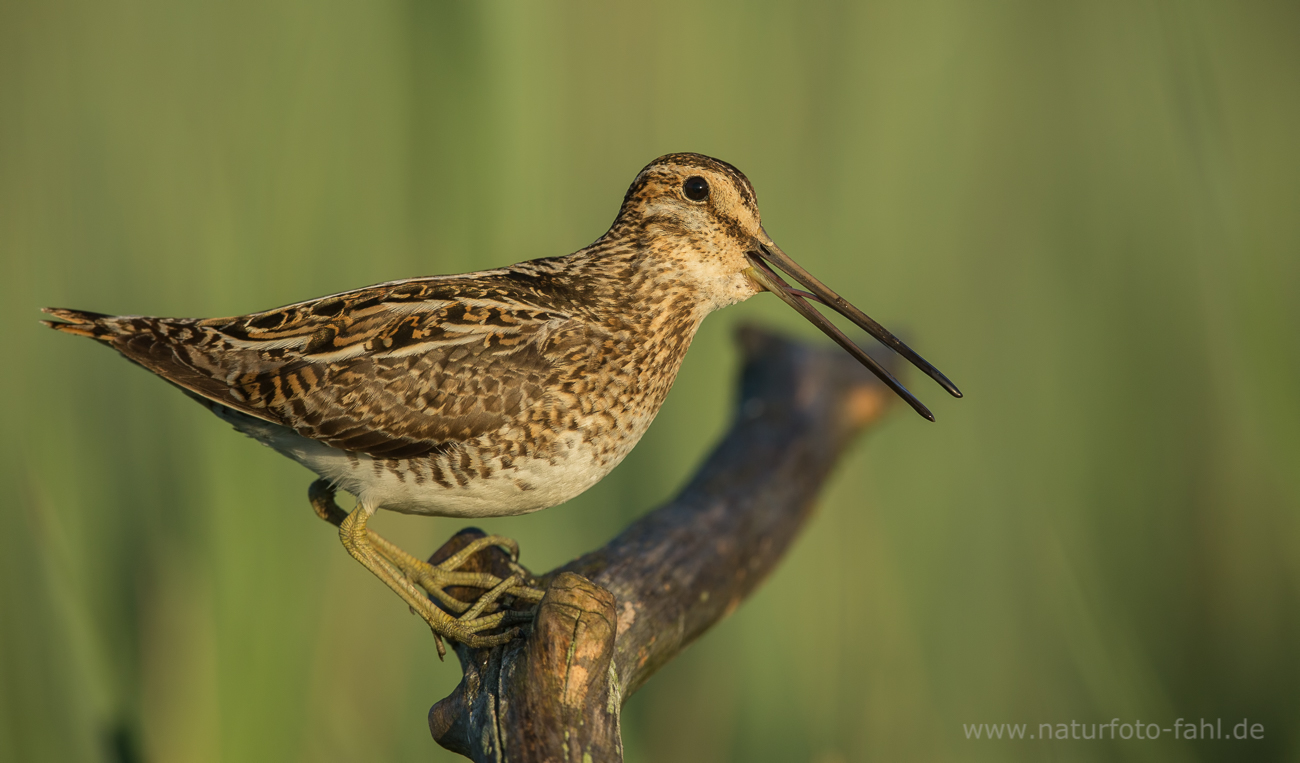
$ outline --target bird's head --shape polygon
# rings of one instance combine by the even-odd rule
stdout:
[[[659,157],[640,172],[626,194],[615,229],[633,236],[652,259],[668,266],[670,276],[691,283],[712,309],[734,304],[758,293],[764,289],[743,273],[750,267],[745,255],[758,240],[766,240],[753,187],[743,173],[727,163],[700,154],[680,153]]]
[[[845,300],[785,255],[763,228],[754,187],[742,172],[726,162],[692,152],[664,155],[643,168],[630,187],[610,235],[634,239],[649,257],[667,266],[668,278],[691,284],[713,309],[733,304],[766,290],[775,294],[865,364],[923,416],[933,421],[931,413],[884,368],[850,340],[810,303],[819,303],[836,311],[909,360],[957,398],[962,395],[944,375],[856,307]],[[805,288],[794,288],[777,273],[781,271]]]

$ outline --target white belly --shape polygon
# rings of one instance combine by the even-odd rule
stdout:
[[[247,435],[301,463],[336,486],[354,495],[364,504],[403,513],[453,517],[487,517],[516,515],[533,512],[563,503],[593,486],[620,462],[632,444],[614,457],[597,458],[591,447],[574,432],[562,438],[555,458],[542,459],[527,457],[515,458],[509,468],[493,468],[491,477],[471,479],[465,484],[440,484],[433,479],[433,471],[424,459],[403,460],[397,470],[391,461],[339,450],[297,434],[288,428],[215,405],[213,411]]]

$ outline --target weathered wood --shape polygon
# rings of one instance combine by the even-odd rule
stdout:
[[[817,491],[852,438],[880,415],[891,396],[863,367],[839,349],[811,348],[752,327],[739,332],[745,358],[739,406],[730,431],[679,496],[630,525],[607,545],[539,578],[546,591],[534,623],[518,638],[495,649],[475,650],[454,644],[465,675],[454,693],[431,708],[429,722],[432,735],[443,746],[478,761],[621,761],[622,751],[618,722],[622,703],[660,667],[739,605],[773,569],[810,514]],[[510,572],[504,552],[493,548],[470,562],[501,577]],[[433,557],[447,557],[479,534],[473,529],[458,534]]]

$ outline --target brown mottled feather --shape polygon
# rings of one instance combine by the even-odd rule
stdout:
[[[76,322],[51,326],[99,339],[149,370],[205,398],[250,415],[280,424],[337,448],[384,458],[411,458],[497,430],[540,400],[560,381],[555,359],[588,345],[600,327],[572,319],[579,310],[561,293],[541,287],[525,270],[517,281],[509,270],[450,278],[429,278],[367,288],[246,316],[203,320],[105,316],[66,310],[50,310],[55,316]]]
[[[612,228],[592,245],[569,256],[528,261],[493,271],[391,282],[239,317],[200,319],[112,316],[65,309],[47,310],[65,323],[48,322],[56,330],[95,338],[197,397],[289,430],[338,450],[373,457],[400,480],[412,478],[462,486],[500,471],[515,475],[521,491],[529,492],[534,467],[511,467],[522,456],[531,463],[568,464],[580,449],[591,462],[563,479],[580,491],[615,465],[637,441],[661,406],[699,324],[711,310],[746,298],[760,290],[741,272],[749,266],[743,254],[762,233],[752,186],[734,167],[697,154],[663,156],[645,168],[633,182]],[[707,204],[692,203],[680,194],[684,177],[706,173],[716,189]],[[235,421],[236,426],[306,463],[318,463],[279,436]]]

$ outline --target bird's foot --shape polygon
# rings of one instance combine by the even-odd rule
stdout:
[[[441,608],[463,620],[474,621],[489,616],[503,615],[502,625],[531,621],[537,604],[544,594],[529,571],[517,563],[519,545],[511,539],[493,535],[485,535],[471,527],[455,535],[426,562],[411,566],[407,574],[437,602]],[[438,639],[439,655],[443,654],[443,644]],[[477,649],[475,644],[461,641]]]
[[[519,630],[516,626],[500,634],[484,635],[484,631],[528,621],[533,617],[533,608],[516,609],[519,605],[539,602],[545,592],[531,585],[533,576],[518,563],[518,543],[502,536],[483,536],[477,531],[464,531],[453,538],[428,562],[412,556],[365,526],[373,510],[360,507],[349,515],[334,502],[334,490],[326,480],[317,480],[312,485],[308,496],[317,515],[340,528],[341,539],[350,553],[406,601],[411,610],[427,622],[434,634],[440,659],[445,655],[444,637],[474,648],[486,648],[510,641]],[[507,552],[493,559],[481,553],[495,548]],[[495,565],[497,574],[486,571]]]

